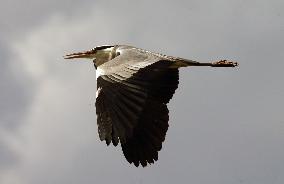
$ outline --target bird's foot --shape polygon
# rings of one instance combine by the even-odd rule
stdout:
[[[219,60],[221,61],[214,62],[212,63],[212,67],[235,67],[239,65],[237,62],[235,62],[224,60]]]

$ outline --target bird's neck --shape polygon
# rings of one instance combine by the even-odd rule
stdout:
[[[112,48],[106,48],[108,49],[101,50],[96,53],[96,61],[95,63],[96,67],[97,67],[109,61],[118,55],[116,53],[116,48],[114,47],[110,47]]]

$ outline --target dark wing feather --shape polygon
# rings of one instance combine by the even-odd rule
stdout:
[[[146,89],[148,96],[145,105],[141,114],[140,114],[137,126],[135,126],[132,137],[126,140],[126,143],[122,143],[122,148],[125,156],[128,161],[136,166],[140,163],[143,167],[147,165],[147,163],[154,163],[158,158],[158,151],[160,151],[162,147],[162,143],[165,139],[166,134],[168,127],[168,122],[169,118],[168,114],[168,110],[166,105],[172,97],[174,93],[178,86],[178,69],[173,69],[169,68],[170,62],[166,61],[160,61],[140,70],[129,79],[129,81],[135,80],[138,81],[144,81],[144,83],[139,85],[145,89]]]
[[[158,158],[158,152],[162,147],[168,127],[168,110],[166,105],[172,97],[178,86],[178,69],[169,68],[172,62],[168,61],[162,60],[155,63],[149,64],[145,67],[142,65],[129,65],[125,64],[124,67],[117,71],[107,75],[100,76],[97,81],[98,93],[96,104],[97,119],[100,139],[105,140],[108,145],[112,141],[115,147],[120,140],[122,146],[123,152],[128,162],[133,163],[137,166],[140,164],[144,167],[149,163],[154,163]]]
[[[125,142],[126,138],[132,136],[132,131],[139,117],[139,115],[143,109],[144,103],[147,98],[147,94],[132,87],[123,83],[114,80],[109,76],[102,76],[98,78],[97,82],[99,93],[96,102],[97,121],[99,129],[99,135],[101,140],[106,140],[107,144],[109,144],[108,140],[114,139],[114,145],[117,145],[118,138],[121,142]]]
[[[164,141],[165,137],[168,127],[168,122],[169,118],[168,114],[168,110],[165,104],[152,100],[148,100],[146,104],[145,104],[147,108],[144,108],[143,112],[136,127],[134,129],[133,136],[125,141],[127,142],[122,144],[122,149],[125,156],[128,162],[132,163],[136,166],[139,166],[139,161],[144,168],[148,163],[154,163],[158,158],[158,151],[160,151],[162,147],[162,142]]]

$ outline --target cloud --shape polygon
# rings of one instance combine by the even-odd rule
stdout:
[[[75,20],[68,20],[61,16],[56,15],[47,20],[44,24],[36,28],[21,39],[11,40],[11,47],[13,51],[13,57],[10,59],[18,62],[10,65],[14,73],[22,72],[28,75],[33,88],[30,91],[34,94],[30,101],[30,105],[25,108],[27,112],[21,119],[21,125],[17,127],[16,135],[12,134],[6,141],[18,158],[12,169],[7,169],[1,177],[2,182],[25,183],[39,183],[44,177],[46,184],[54,180],[60,183],[69,183],[74,180],[84,180],[84,173],[80,173],[79,169],[73,169],[73,167],[87,167],[81,164],[94,160],[89,167],[95,168],[99,171],[101,166],[105,166],[103,159],[103,155],[109,155],[109,158],[113,158],[105,148],[104,152],[96,148],[105,146],[98,142],[94,103],[96,90],[95,71],[92,62],[71,62],[63,60],[63,55],[74,50],[84,48],[88,49],[93,47],[93,45],[87,46],[84,43],[92,33],[96,29],[97,37],[107,36],[103,30],[99,30],[88,23],[92,21],[97,17],[97,25],[104,22],[95,14],[90,14],[90,19],[79,18]],[[116,161],[124,160],[121,151],[116,149]],[[89,155],[90,160],[84,161],[84,154],[92,152],[96,155]],[[70,175],[69,179],[61,176],[63,175]],[[110,24],[110,29],[105,25],[105,29],[113,30]],[[14,145],[8,142],[13,139]],[[88,173],[89,178],[93,173]],[[51,176],[47,177],[48,172]]]
[[[1,93],[1,115],[1,121],[10,120],[16,125],[1,123],[0,138],[1,183],[25,184],[42,183],[109,183],[113,182],[128,183],[171,183],[179,181],[197,183],[283,183],[283,157],[284,151],[282,146],[283,134],[282,118],[283,90],[279,81],[282,76],[282,33],[278,22],[282,19],[281,11],[274,5],[268,5],[262,1],[245,7],[241,2],[234,1],[230,2],[220,1],[208,4],[200,1],[192,1],[181,4],[166,1],[144,2],[120,1],[87,3],[79,7],[76,3],[68,5],[68,9],[63,11],[67,3],[35,5],[30,1],[35,7],[39,6],[38,11],[45,11],[44,6],[48,7],[43,17],[37,17],[38,13],[31,13],[27,21],[36,22],[28,24],[26,31],[20,34],[23,28],[18,30],[18,36],[10,37],[0,44],[1,60],[1,85],[7,86]],[[126,43],[162,53],[203,60],[219,59],[223,56],[240,61],[240,68],[236,70],[197,68],[181,69],[180,86],[170,104],[170,126],[165,143],[159,157],[159,162],[152,166],[144,169],[131,167],[124,159],[120,148],[107,147],[98,140],[94,102],[96,88],[95,73],[92,62],[66,62],[61,57],[67,53],[89,49],[100,44]],[[259,16],[260,10],[264,10],[264,17]],[[22,11],[29,11],[23,7]]]

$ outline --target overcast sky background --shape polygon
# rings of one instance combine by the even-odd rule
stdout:
[[[284,179],[284,73],[284,23],[284,0],[232,0],[142,1],[93,1],[89,0],[75,1],[0,0],[0,88],[0,184],[88,184],[93,183],[152,184],[156,183],[233,184],[284,184]],[[98,140],[95,109],[95,93],[96,89],[95,70],[91,62],[68,62],[63,60],[62,55],[75,51],[87,50],[98,45],[119,43],[131,45],[166,54],[202,61],[229,59],[238,61],[240,65],[238,69],[224,68],[181,68],[179,87],[169,105],[170,113],[170,127],[157,163],[145,168],[136,168],[125,160],[120,147],[107,146]]]

